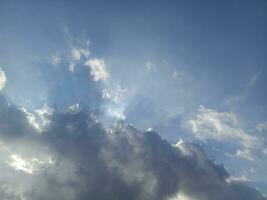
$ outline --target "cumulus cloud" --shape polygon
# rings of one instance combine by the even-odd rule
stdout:
[[[49,199],[58,200],[63,199],[70,200],[99,199],[103,200],[114,199],[143,200],[180,200],[184,199],[213,200],[221,200],[225,199],[236,200],[265,200],[260,192],[233,180],[229,182],[229,174],[223,167],[208,159],[205,153],[198,146],[181,141],[176,145],[171,145],[152,130],[141,132],[131,125],[120,122],[110,127],[106,127],[91,113],[85,110],[79,110],[62,112],[55,111],[48,116],[51,121],[48,128],[42,131],[42,134],[35,134],[36,130],[30,125],[27,119],[27,114],[1,99],[0,126],[0,198],[12,200],[44,200]]]
[[[2,90],[4,88],[7,81],[7,80],[6,76],[4,72],[0,67],[0,90]]]
[[[109,74],[106,68],[105,61],[103,59],[99,59],[95,58],[93,59],[89,59],[91,60],[86,61],[85,65],[89,66],[91,70],[91,73],[90,73],[94,81],[105,81],[109,78]]]
[[[204,140],[233,141],[238,141],[244,146],[250,148],[259,148],[262,144],[258,137],[255,136],[248,133],[239,126],[238,120],[236,116],[232,113],[226,112],[218,112],[218,111],[206,108],[204,106],[200,106],[195,116],[185,122],[184,126],[190,129],[193,134],[199,139]]]

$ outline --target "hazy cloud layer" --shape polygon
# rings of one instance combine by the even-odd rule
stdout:
[[[1,97],[0,108],[0,146],[1,150],[0,157],[0,195],[1,199],[18,200],[59,200],[107,199],[150,200],[154,199],[163,200],[191,199],[206,200],[220,200],[224,199],[239,200],[265,199],[258,191],[230,179],[228,172],[221,166],[215,164],[210,160],[206,156],[198,146],[180,141],[175,145],[171,145],[152,130],[142,133],[131,125],[126,125],[121,122],[112,127],[106,128],[98,120],[96,116],[83,110],[71,109],[63,113],[54,111],[52,115],[45,115],[51,121],[41,132],[29,123],[28,114],[11,105],[5,98]]]

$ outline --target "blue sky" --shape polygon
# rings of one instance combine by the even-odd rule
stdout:
[[[260,189],[267,194],[267,97],[266,93],[267,77],[267,14],[267,2],[263,0],[247,1],[236,0],[216,1],[137,1],[36,1],[2,1],[0,3],[0,83],[1,93],[12,101],[17,107],[23,107],[29,113],[34,113],[44,105],[60,111],[77,108],[88,109],[93,112],[108,125],[120,120],[131,123],[140,130],[152,128],[159,132],[162,137],[174,145],[180,139],[200,145],[212,159],[226,167],[234,180],[240,180]]]

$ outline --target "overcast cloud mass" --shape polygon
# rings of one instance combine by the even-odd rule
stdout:
[[[219,200],[267,200],[267,97],[266,93],[267,75],[266,64],[267,40],[267,4],[265,0],[245,1],[174,1],[170,0],[142,1],[70,1],[66,0],[37,2],[29,0],[23,1],[0,1],[0,200],[7,200]]]
[[[77,111],[70,110],[63,113],[55,112],[46,116],[46,120],[50,120],[50,124],[41,133],[28,123],[29,119],[23,112],[7,102],[5,98],[1,96],[1,186],[0,194],[2,199],[27,199],[31,200],[48,199],[142,199],[156,199],[200,199],[244,199],[265,199],[259,191],[248,187],[244,183],[232,180],[226,169],[221,165],[217,165],[207,157],[201,148],[196,145],[180,141],[173,145],[161,138],[159,134],[151,130],[141,132],[131,125],[127,125],[120,121],[112,127],[106,128],[91,114],[83,110]]]

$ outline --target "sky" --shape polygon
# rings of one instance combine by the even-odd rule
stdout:
[[[108,199],[111,195],[113,199],[172,200],[262,199],[267,192],[267,54],[267,2],[263,0],[233,0],[217,1],[205,0],[201,1],[187,0],[148,0],[72,1],[68,0],[46,1],[16,1],[0,0],[0,173],[0,198],[5,199],[33,200],[60,199]],[[216,195],[218,189],[223,192]]]

